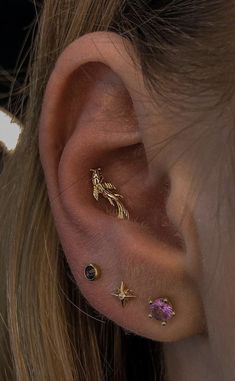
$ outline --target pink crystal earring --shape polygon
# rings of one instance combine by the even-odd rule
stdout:
[[[150,297],[148,301],[150,313],[148,314],[149,318],[155,318],[156,320],[161,321],[162,326],[165,326],[169,320],[171,320],[176,314],[173,308],[172,304],[168,299],[163,297],[159,297],[153,301]]]

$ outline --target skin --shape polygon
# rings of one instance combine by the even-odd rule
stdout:
[[[209,126],[218,127],[230,119],[230,108],[221,121],[217,114],[198,110],[197,117],[189,110],[181,113],[160,99],[155,103],[147,91],[139,66],[134,64],[124,47],[122,38],[113,33],[97,32],[82,37],[75,41],[60,55],[47,86],[42,109],[39,130],[39,145],[41,161],[45,175],[51,207],[59,237],[69,264],[80,289],[87,299],[97,310],[128,330],[151,339],[164,342],[168,381],[229,380],[235,378],[234,353],[235,335],[233,325],[235,306],[233,295],[235,258],[231,250],[234,238],[226,233],[232,229],[227,217],[229,213],[228,207],[221,204],[222,254],[218,249],[218,235],[215,231],[219,164],[218,155],[226,141],[226,133],[218,138],[217,134],[199,140],[200,130]],[[122,195],[130,215],[129,221],[116,218],[114,208],[105,200],[96,201],[92,196],[90,168],[102,168],[105,181],[110,182],[117,187],[117,192]],[[170,298],[177,315],[163,328],[155,319],[148,319],[148,299],[151,295],[152,299],[161,296]],[[119,287],[122,279],[138,297],[127,302],[125,309],[111,293]],[[98,283],[89,282],[82,276],[85,265],[91,261],[100,265],[102,273]],[[193,122],[194,127],[183,132],[162,150],[165,140]],[[129,42],[129,50],[137,63],[132,48]],[[227,180],[224,173],[223,184]]]

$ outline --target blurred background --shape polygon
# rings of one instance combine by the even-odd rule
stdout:
[[[9,114],[12,110],[9,103],[9,96],[13,82],[15,82],[13,95],[11,101],[13,106],[17,98],[17,91],[24,82],[28,60],[28,54],[33,34],[33,26],[39,7],[39,1],[33,0],[1,0],[0,3],[0,172],[2,168],[2,156],[7,152],[13,150],[17,142],[17,137],[20,132],[19,126],[12,122],[12,118]],[[13,116],[18,118],[18,114]],[[16,122],[20,125],[20,121]]]
[[[36,3],[32,0],[1,0],[0,3],[0,95],[1,93],[0,102],[0,106],[7,108],[9,91],[11,82],[16,73],[16,67],[18,59],[22,59],[29,49],[32,35],[32,24],[36,15]],[[23,82],[27,63],[27,57],[17,78],[18,85]]]

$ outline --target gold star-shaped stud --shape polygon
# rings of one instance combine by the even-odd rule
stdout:
[[[137,297],[133,294],[133,291],[129,289],[125,286],[123,281],[122,280],[121,284],[120,288],[119,288],[112,293],[111,295],[118,297],[123,307],[125,306],[125,302],[129,299],[127,298],[133,298]]]

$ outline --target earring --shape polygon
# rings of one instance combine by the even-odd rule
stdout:
[[[172,303],[166,298],[159,297],[154,301],[152,301],[150,297],[148,301],[149,303],[149,310],[150,308],[149,318],[153,318],[153,317],[157,320],[161,321],[162,326],[165,326],[170,319],[175,316],[175,312],[173,308]]]
[[[94,198],[98,201],[100,195],[107,199],[112,206],[117,207],[117,213],[118,211],[117,217],[121,219],[129,219],[129,213],[122,203],[119,199],[124,197],[123,196],[117,193],[113,193],[112,190],[116,190],[116,187],[110,183],[105,182],[103,181],[103,177],[101,172],[101,168],[97,168],[99,169],[89,169],[92,173],[93,194]]]
[[[99,266],[91,263],[87,265],[84,270],[84,274],[87,280],[92,281],[97,280],[101,275],[101,271]]]
[[[125,286],[124,287],[124,283],[122,280],[121,284],[120,288],[119,288],[112,293],[111,295],[118,297],[122,305],[122,307],[124,307],[126,302],[128,299],[129,298],[136,298],[136,297],[133,292],[133,291],[129,289]]]

